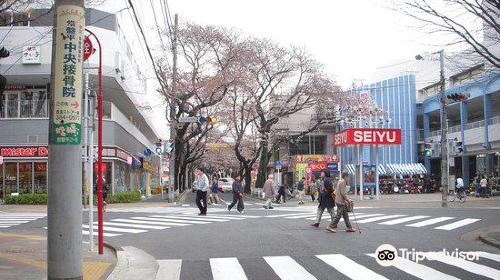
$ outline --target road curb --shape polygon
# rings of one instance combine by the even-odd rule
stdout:
[[[480,234],[479,236],[479,240],[486,244],[497,248],[500,249],[500,242],[495,239],[494,239],[490,237],[486,235],[488,234]]]
[[[103,243],[103,245],[114,252],[117,258],[117,262],[115,267],[108,277],[107,280],[117,280],[122,279],[124,275],[125,275],[128,268],[128,260],[123,248],[113,245],[109,243]]]

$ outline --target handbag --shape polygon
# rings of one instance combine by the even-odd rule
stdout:
[[[331,196],[334,202],[336,199],[336,190],[334,190],[333,192],[332,190]]]
[[[352,199],[348,199],[346,202],[346,208],[347,212],[353,212],[354,205],[354,201]]]

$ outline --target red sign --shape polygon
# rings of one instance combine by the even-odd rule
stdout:
[[[41,146],[39,147],[9,147],[1,148],[0,151],[0,156],[5,157],[47,157],[48,155],[48,148],[46,147]]]
[[[93,46],[91,41],[89,37],[87,36],[85,36],[84,41],[83,53],[84,55],[84,61],[85,61],[92,55],[93,51]]]
[[[101,165],[102,170],[102,174],[105,174],[107,170],[107,165],[104,161]],[[94,169],[97,173],[98,167],[99,166],[98,163],[94,163]]]
[[[321,172],[321,170],[326,169],[327,169],[328,165],[327,162],[322,162],[320,163],[309,163],[308,166],[312,171],[313,172]]]
[[[402,133],[401,129],[385,129],[363,128],[349,128],[351,129],[346,129],[333,135],[333,146],[335,147],[349,145],[401,145],[402,141]]]

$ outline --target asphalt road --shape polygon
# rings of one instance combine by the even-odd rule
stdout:
[[[145,251],[159,260],[181,260],[181,279],[364,279],[500,279],[500,250],[474,241],[461,240],[464,234],[482,228],[500,225],[498,210],[477,209],[407,208],[356,208],[357,224],[352,220],[353,226],[361,228],[361,233],[344,233],[345,225],[341,220],[338,233],[329,233],[324,229],[329,223],[326,211],[319,229],[310,227],[316,209],[315,205],[299,206],[296,200],[279,205],[272,210],[264,210],[262,206],[263,201],[245,197],[245,214],[239,214],[235,211],[228,212],[226,203],[210,206],[206,217],[198,217],[193,194],[189,193],[183,206],[124,209],[113,209],[105,213],[105,238],[108,242],[121,246],[133,246]],[[416,268],[406,263],[399,267],[384,267],[378,264],[375,259],[367,254],[373,254],[381,244],[390,244],[399,249],[406,248],[424,252],[449,250],[490,252],[494,254],[474,262],[459,262],[423,261]],[[1,230],[22,233],[44,233],[47,220],[42,217],[33,221]],[[230,204],[232,193],[220,194],[223,200]],[[87,223],[87,213],[84,213],[84,223]]]

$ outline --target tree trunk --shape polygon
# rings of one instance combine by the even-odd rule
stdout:
[[[257,188],[262,188],[267,178],[267,165],[269,162],[268,148],[267,143],[263,143],[261,153],[260,155],[259,168],[257,176],[256,187]]]

